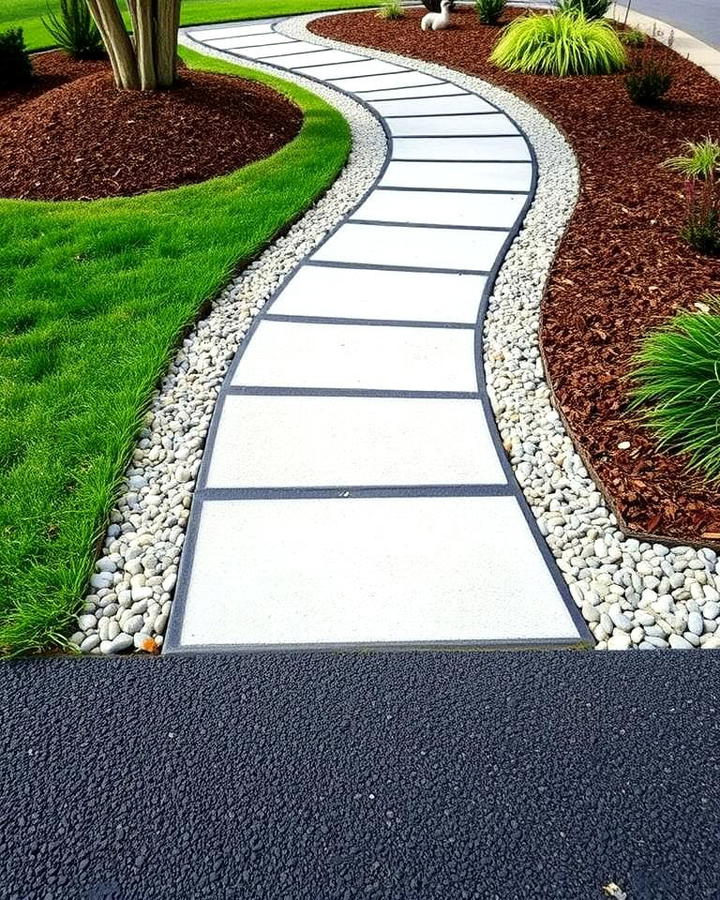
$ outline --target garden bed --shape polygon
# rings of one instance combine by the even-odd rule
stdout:
[[[125,196],[200,182],[270,156],[298,134],[302,123],[302,111],[285,97],[261,84],[229,76],[181,69],[178,86],[171,90],[151,93],[115,90],[108,64],[95,62],[78,63],[57,52],[35,57],[36,82],[29,89],[2,96],[0,103],[0,196],[25,199],[60,200]]]
[[[666,322],[679,308],[691,310],[704,292],[720,292],[720,262],[692,251],[677,234],[684,215],[681,177],[659,167],[663,160],[682,151],[682,142],[720,134],[720,82],[665,47],[656,50],[666,58],[675,80],[666,102],[657,110],[633,106],[626,94],[622,75],[587,78],[531,76],[501,71],[487,61],[499,29],[480,25],[472,9],[463,8],[453,15],[455,27],[448,32],[426,33],[418,28],[422,10],[410,10],[405,20],[384,22],[368,12],[323,18],[311,24],[311,30],[331,39],[365,45],[441,63],[479,76],[507,88],[536,105],[562,128],[575,150],[581,167],[582,189],[580,200],[555,262],[544,302],[542,340],[548,374],[559,406],[584,457],[604,487],[627,530],[640,534],[650,533],[682,543],[715,544],[720,533],[720,493],[710,485],[688,475],[683,459],[659,451],[652,435],[628,410],[628,373],[640,340],[649,330]],[[507,11],[505,22],[521,12]]]

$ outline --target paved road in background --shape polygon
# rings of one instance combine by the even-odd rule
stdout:
[[[710,44],[720,48],[720,0],[632,0],[631,9],[650,16],[655,16],[681,30],[685,31]],[[626,6],[627,0],[617,0],[621,6]]]
[[[117,660],[53,660],[4,663],[0,668],[0,744],[0,896],[5,899],[236,898],[243,900],[349,900],[356,897],[395,900],[601,900],[600,885],[614,879],[633,900],[702,900],[720,897],[720,654],[710,653],[559,653],[333,654],[214,656]]]

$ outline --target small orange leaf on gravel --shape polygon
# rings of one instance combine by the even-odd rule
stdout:
[[[138,643],[137,649],[141,650],[145,652],[156,654],[159,650],[152,637],[146,636]]]

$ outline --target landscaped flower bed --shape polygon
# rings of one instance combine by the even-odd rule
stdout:
[[[456,27],[446,32],[423,33],[417,22],[423,11],[410,11],[402,21],[382,22],[368,12],[325,18],[311,24],[312,31],[329,38],[371,46],[437,62],[478,75],[506,87],[537,105],[566,132],[581,165],[582,195],[554,266],[544,306],[543,344],[550,378],[560,407],[585,458],[596,473],[630,531],[666,536],[681,542],[715,544],[720,530],[720,497],[709,481],[688,474],[686,459],[658,449],[656,438],[629,407],[629,374],[643,338],[679,310],[695,311],[702,294],[720,291],[720,262],[691,249],[678,234],[686,214],[684,178],[662,166],[664,159],[682,152],[684,141],[720,134],[720,84],[707,73],[662,46],[655,50],[674,80],[663,104],[644,108],[630,102],[622,74],[590,77],[535,76],[504,71],[487,61],[500,33],[497,28],[481,25],[472,9],[462,8],[452,16]],[[522,12],[514,10],[505,12],[505,23]]]

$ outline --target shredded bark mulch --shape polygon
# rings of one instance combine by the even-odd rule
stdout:
[[[90,199],[131,195],[199,182],[229,172],[270,155],[296,136],[302,126],[302,112],[288,99],[262,85],[239,78],[180,69],[179,84],[171,90],[153,93],[120,91],[115,89],[107,62],[74,62],[61,53],[41,54],[33,58],[37,81],[26,90],[0,95],[0,197],[46,200]]]
[[[445,32],[421,32],[418,21],[424,11],[412,11],[401,21],[383,21],[368,12],[322,18],[311,29],[325,37],[378,48],[449,65],[505,87],[535,104],[565,132],[581,164],[582,195],[554,264],[543,308],[542,344],[552,388],[578,447],[604,487],[627,530],[685,543],[716,544],[720,533],[720,491],[688,473],[681,458],[658,450],[652,434],[628,410],[628,372],[642,336],[681,309],[691,309],[704,292],[720,293],[720,261],[700,255],[684,244],[677,234],[685,213],[682,178],[660,167],[663,160],[682,151],[682,143],[709,135],[720,139],[720,82],[664,46],[654,50],[666,58],[675,80],[663,106],[651,110],[633,105],[627,96],[622,75],[589,78],[533,76],[503,72],[487,61],[499,29],[480,25],[472,9],[461,9],[453,15],[455,27]],[[507,11],[505,22],[521,12]],[[630,450],[618,449],[627,440]]]

